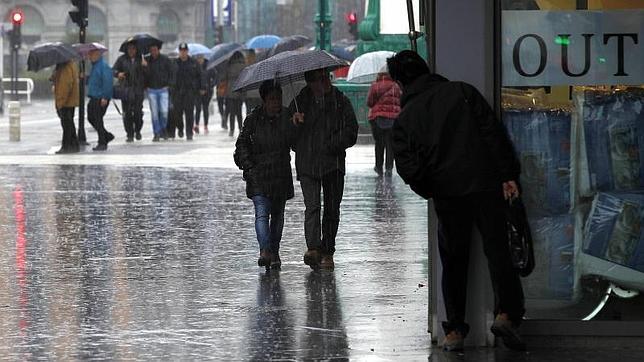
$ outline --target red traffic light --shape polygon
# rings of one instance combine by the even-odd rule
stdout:
[[[13,9],[11,13],[11,20],[14,25],[22,25],[24,21],[24,14],[22,10],[20,9]]]
[[[349,24],[353,24],[357,23],[357,16],[356,12],[353,12],[346,14],[346,19]]]

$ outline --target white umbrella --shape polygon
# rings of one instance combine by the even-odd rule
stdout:
[[[386,69],[386,62],[388,58],[393,57],[396,53],[389,51],[379,51],[375,52],[366,53],[356,58],[352,63],[349,69],[347,77],[347,82],[358,83],[370,83],[376,80],[378,74],[384,69]]]

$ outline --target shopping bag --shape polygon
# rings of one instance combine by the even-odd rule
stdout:
[[[522,201],[519,197],[509,199],[505,209],[506,223],[511,260],[514,268],[522,278],[531,274],[535,265],[533,243],[530,229],[527,218],[525,207]]]

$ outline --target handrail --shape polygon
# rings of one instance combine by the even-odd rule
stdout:
[[[34,83],[33,79],[29,78],[17,78],[17,82],[26,82],[26,89],[18,89],[16,94],[23,95],[27,95],[27,102],[31,105],[31,95],[34,89]],[[4,95],[11,95],[11,87],[7,88],[5,85],[4,90]],[[2,78],[3,85],[12,81],[12,78]]]

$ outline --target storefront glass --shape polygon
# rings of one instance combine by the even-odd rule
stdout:
[[[644,321],[644,186],[644,20],[644,1],[560,0],[503,0],[501,19],[502,117],[515,144],[522,166],[521,181],[533,235],[537,263],[534,272],[523,280],[529,319],[579,319]],[[612,287],[608,301],[601,311],[596,308],[605,297],[608,289]]]

